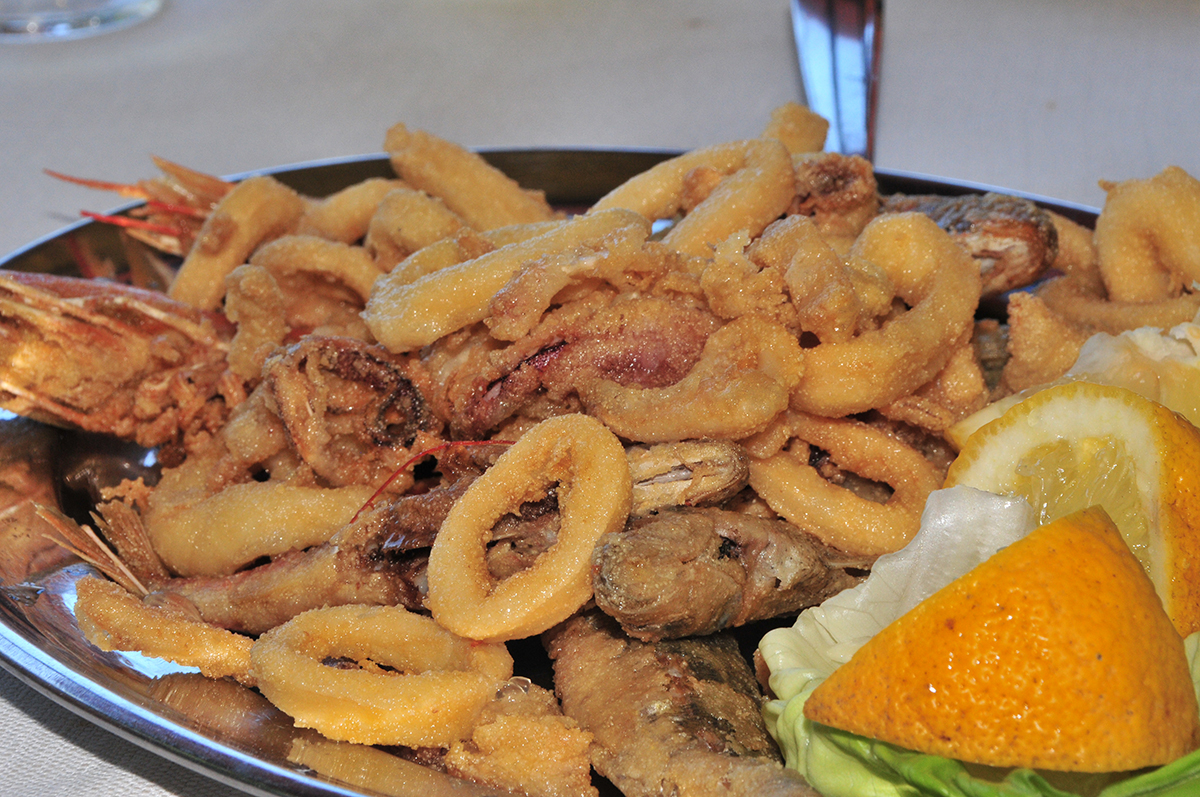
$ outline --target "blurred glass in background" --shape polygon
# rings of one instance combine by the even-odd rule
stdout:
[[[0,42],[15,43],[68,40],[94,35],[124,28],[144,20],[157,13],[162,5],[162,0],[0,0]]]

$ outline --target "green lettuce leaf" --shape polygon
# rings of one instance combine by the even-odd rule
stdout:
[[[952,759],[910,751],[806,720],[802,713],[804,700],[822,679],[817,677],[796,699],[773,706],[779,712],[771,726],[772,711],[768,711],[768,726],[784,732],[777,739],[783,747],[792,733],[789,748],[804,750],[803,760],[786,764],[799,771],[826,797],[1194,797],[1200,793],[1200,750],[1162,767],[1138,773],[1082,774],[967,766]],[[1200,633],[1188,637],[1194,646],[1200,647]]]
[[[1200,793],[1200,750],[1165,766],[1139,773],[1096,774],[1045,773],[1027,769],[993,770],[994,778],[982,777],[957,761],[937,756],[917,753],[824,726],[817,726],[820,744],[840,752],[839,764],[853,766],[858,771],[850,792],[839,781],[849,781],[844,775],[834,778],[834,786],[843,794],[879,796],[900,795],[907,797],[1094,797],[1193,797]],[[831,797],[817,782],[814,787]]]

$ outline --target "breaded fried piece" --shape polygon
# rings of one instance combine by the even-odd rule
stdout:
[[[1091,334],[1089,330],[1071,323],[1054,314],[1040,297],[1027,293],[1015,293],[1009,298],[1008,309],[1009,335],[1008,348],[1010,356],[1001,376],[1001,389],[1005,395],[1051,381],[1063,375],[1074,363],[1083,344]]]
[[[914,392],[878,409],[884,416],[935,433],[942,433],[959,420],[982,408],[989,401],[990,393],[973,341],[969,340],[957,347],[946,365],[935,378]]]
[[[592,557],[595,599],[599,608],[619,621],[626,633],[644,641],[704,634],[803,609],[856,584],[860,579],[832,561],[840,555],[791,523],[716,509],[677,509],[634,520],[619,532],[605,534],[598,542]]]
[[[1058,253],[1051,267],[1064,274],[1094,274],[1099,281],[1098,258],[1093,236],[1093,231],[1053,211],[1047,211],[1057,231],[1058,245]]]
[[[879,212],[879,201],[876,178],[871,163],[860,156],[848,156],[835,153],[810,153],[793,157],[796,175],[796,195],[786,215],[800,214],[812,218],[817,227],[835,249],[843,253],[872,218]]]
[[[697,797],[719,792],[767,797],[820,797],[796,771],[785,769],[761,715],[761,696],[754,676],[732,637],[720,635],[646,644],[627,638],[612,620],[597,611],[577,616],[547,632],[543,638],[554,664],[555,686],[565,713],[594,735],[593,766],[628,797]]]
[[[986,385],[992,394],[991,400],[997,398],[995,394],[999,386],[1003,369],[1008,360],[1008,324],[1001,324],[999,320],[992,318],[983,318],[976,321],[975,330],[972,342]]]
[[[452,774],[491,787],[523,793],[529,797],[595,797],[598,793],[591,781],[591,762],[589,752],[592,735],[578,728],[578,724],[563,715],[553,694],[547,690],[519,679],[511,679],[485,708],[469,739],[452,744],[445,757],[446,769]]]
[[[1200,310],[1200,292],[1184,292],[1177,296],[1156,302],[1131,302],[1113,301],[1106,294],[1097,274],[1074,272],[1070,275],[1046,281],[1036,289],[1036,293],[1050,311],[1068,324],[1094,332],[1106,332],[1114,335],[1143,326],[1150,326],[1166,329],[1192,320]]]

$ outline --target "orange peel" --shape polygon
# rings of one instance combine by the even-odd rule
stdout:
[[[807,719],[917,751],[997,767],[1020,767],[1083,772],[1118,772],[1167,763],[1200,747],[1200,718],[1183,642],[1163,610],[1152,585],[1111,520],[1098,508],[1089,508],[1039,528],[958,579],[882,630],[811,693],[803,709]]]

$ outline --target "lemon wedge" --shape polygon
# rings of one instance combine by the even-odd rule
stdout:
[[[1124,387],[1180,413],[1195,425],[1200,426],[1200,323],[1193,322],[1178,325],[1167,331],[1152,327],[1130,330],[1117,335],[1099,333],[1086,340],[1075,363],[1059,380],[995,401],[955,424],[947,433],[947,439],[960,449],[972,432],[998,417],[1021,400],[1047,387],[1073,381],[1084,381]]]
[[[1132,552],[1148,573],[1174,625],[1185,636],[1200,629],[1200,431],[1179,414],[1128,389],[1085,382],[1071,382],[1039,391],[971,434],[948,472],[946,486],[965,485],[999,494],[1027,498],[1043,524],[1096,504],[1102,507],[1114,521]]]

